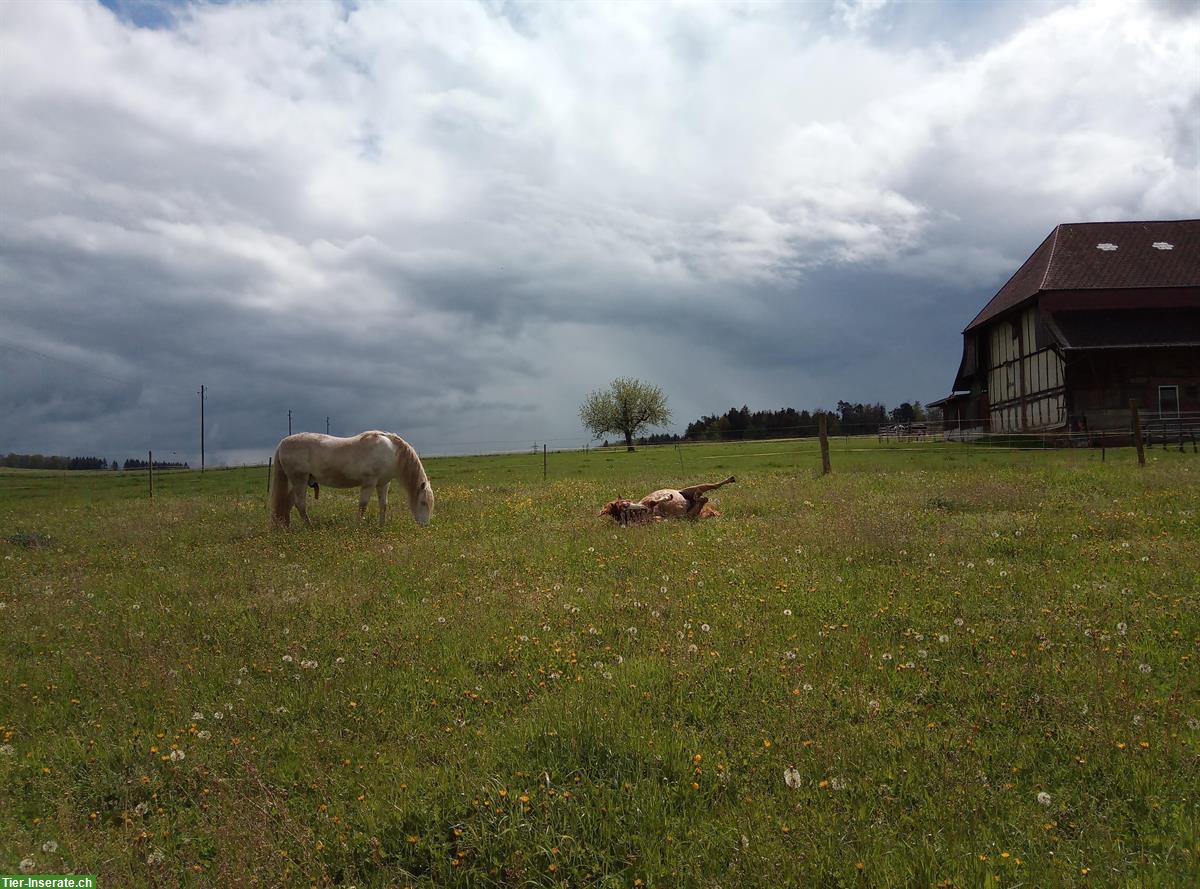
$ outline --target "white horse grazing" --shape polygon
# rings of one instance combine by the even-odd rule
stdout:
[[[339,488],[360,487],[359,520],[363,519],[373,489],[378,497],[380,527],[385,523],[388,488],[392,478],[399,478],[406,490],[412,515],[419,525],[428,526],[434,506],[434,496],[423,466],[415,450],[397,434],[378,431],[367,431],[348,438],[308,432],[291,435],[282,440],[275,451],[271,482],[270,505],[276,525],[289,527],[291,509],[295,505],[306,525],[311,527],[306,510],[306,491],[310,485],[319,493],[319,484]]]

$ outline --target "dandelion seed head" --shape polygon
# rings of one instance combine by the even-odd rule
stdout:
[[[48,853],[54,853],[58,847],[58,843],[53,840],[49,840],[42,844],[42,851]]]
[[[32,873],[36,866],[36,861],[31,857],[26,857],[19,862],[19,869],[22,873],[27,874]]]
[[[802,784],[802,778],[798,770],[793,767],[789,767],[784,770],[784,779],[786,786],[792,789],[799,789]]]
[[[1037,794],[1037,802],[1043,806],[1049,806],[1051,803],[1051,797],[1049,793],[1044,791],[1042,791]]]

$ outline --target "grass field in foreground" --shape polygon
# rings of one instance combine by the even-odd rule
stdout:
[[[355,493],[323,490],[312,530],[269,531],[262,469],[161,474],[148,501],[144,474],[0,473],[0,871],[99,873],[101,886],[247,885],[464,886],[1197,886],[1200,874],[1200,465],[1196,455],[1157,451],[1140,471],[1131,452],[1003,452],[960,446],[886,446],[837,440],[832,477],[820,478],[811,441],[550,455],[547,482],[539,455],[427,460],[439,504],[430,529],[416,528],[395,489],[388,527],[355,526]],[[735,474],[739,483],[716,493],[722,518],[621,529],[594,516],[604,500]]]

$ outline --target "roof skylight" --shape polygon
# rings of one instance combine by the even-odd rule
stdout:
[[[1096,244],[1097,249],[1102,251],[1109,252],[1116,251],[1119,247],[1115,244],[1110,243],[1106,242]]]
[[[1165,251],[1173,249],[1173,244],[1166,242],[1160,241],[1159,242],[1155,242],[1151,245],[1156,249]]]

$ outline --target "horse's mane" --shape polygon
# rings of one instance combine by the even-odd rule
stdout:
[[[427,480],[427,476],[416,450],[400,436],[394,433],[389,432],[384,433],[397,447],[399,451],[398,462],[398,470],[407,490],[411,494],[415,494],[420,483]]]

